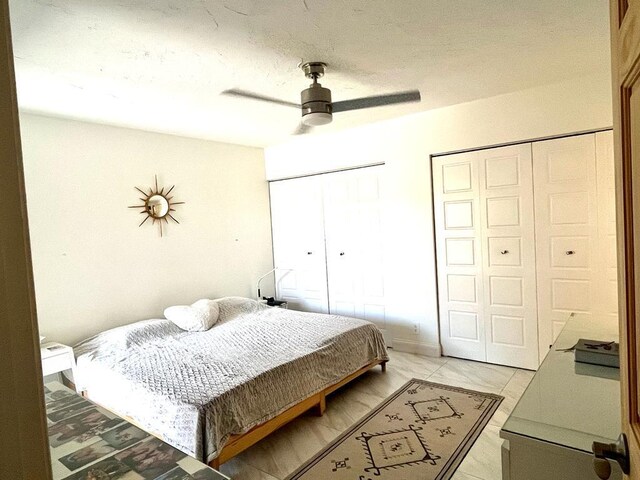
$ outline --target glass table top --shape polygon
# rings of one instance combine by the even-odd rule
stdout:
[[[517,405],[502,428],[503,432],[521,435],[591,453],[592,441],[613,442],[619,435],[621,426],[619,370],[615,368],[578,363],[574,362],[574,351],[564,352],[559,350],[571,348],[581,338],[592,340],[618,341],[618,325],[616,320],[577,314],[570,318]]]

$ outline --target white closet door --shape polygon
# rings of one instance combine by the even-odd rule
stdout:
[[[478,151],[480,202],[482,257],[482,275],[484,287],[483,311],[486,340],[487,362],[532,369],[538,368],[538,327],[536,290],[534,220],[531,143]]]
[[[540,359],[542,360],[572,312],[591,314],[599,294],[597,282],[597,241],[598,209],[597,205],[595,135],[583,135],[533,143],[533,154],[535,197],[537,262]]]
[[[355,317],[357,313],[357,281],[356,277],[359,261],[357,247],[358,243],[356,238],[357,232],[354,224],[357,220],[357,193],[349,172],[338,174],[329,174],[324,176],[323,191],[324,195],[325,229],[327,252],[327,265],[330,313]]]
[[[323,175],[323,186],[328,282],[330,313],[360,318],[373,322],[384,332],[386,325],[384,272],[379,180],[381,167],[370,167],[356,170]]]
[[[278,298],[289,302],[289,308],[320,313],[328,313],[326,262],[323,215],[322,182],[319,176],[272,182],[270,186],[274,260],[274,265],[280,270],[276,270],[276,290]]]
[[[433,164],[434,212],[435,219],[438,274],[438,286],[441,346],[444,355],[483,361],[487,361],[484,314],[482,304],[484,294],[483,289],[481,244],[480,193],[478,178],[478,151],[460,154],[434,157]]]
[[[597,302],[599,314],[605,315],[618,320],[617,266],[616,233],[615,184],[613,144],[613,131],[606,131],[596,133],[596,150],[598,202],[598,239],[597,248],[598,272],[597,276],[601,281],[601,286],[598,290],[600,296]]]

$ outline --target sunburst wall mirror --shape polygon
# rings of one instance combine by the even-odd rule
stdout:
[[[127,207],[133,209],[141,209],[140,214],[146,216],[139,225],[140,227],[152,218],[152,224],[158,223],[159,227],[160,236],[163,237],[163,223],[168,224],[170,218],[177,224],[181,223],[171,214],[176,211],[175,208],[176,205],[184,204],[185,202],[173,201],[174,196],[170,196],[176,185],[171,186],[165,193],[165,187],[159,188],[158,184],[157,175],[155,177],[155,187],[150,187],[148,193],[138,187],[134,188],[144,196],[139,198],[143,203],[139,205],[134,205]]]

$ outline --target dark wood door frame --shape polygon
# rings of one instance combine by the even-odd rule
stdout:
[[[20,480],[48,480],[52,477],[47,435],[37,321],[29,239],[15,80],[8,4],[8,0],[0,0],[0,400],[0,478]]]

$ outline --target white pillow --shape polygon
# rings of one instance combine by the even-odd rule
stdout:
[[[190,306],[173,306],[166,308],[164,312],[165,318],[171,321],[181,329],[189,331],[205,331],[211,328],[217,322],[219,315],[219,307],[217,302],[206,299],[202,299],[197,301]]]

